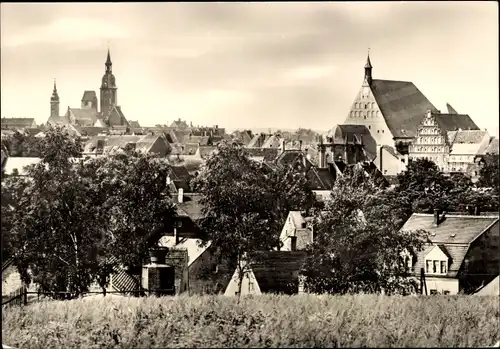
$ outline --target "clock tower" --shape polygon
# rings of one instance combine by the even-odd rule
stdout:
[[[100,89],[100,110],[101,116],[104,120],[108,119],[112,109],[117,105],[117,89],[115,79],[115,77],[112,72],[112,64],[110,56],[110,52],[108,48],[107,59],[105,65],[105,73],[102,78],[102,81]]]

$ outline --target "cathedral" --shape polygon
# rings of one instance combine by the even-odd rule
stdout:
[[[85,127],[107,127],[115,129],[128,129],[130,126],[121,109],[117,102],[117,89],[115,77],[112,71],[112,63],[109,48],[105,65],[105,72],[102,78],[100,90],[100,104],[98,109],[99,102],[95,91],[84,90],[80,108],[73,108],[69,107],[64,115],[60,116],[60,101],[55,80],[52,95],[50,101],[50,116],[47,123],[52,125],[61,124]]]

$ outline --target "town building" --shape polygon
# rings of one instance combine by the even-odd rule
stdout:
[[[303,292],[304,287],[300,273],[301,268],[307,255],[304,251],[263,251],[250,254],[251,263],[245,264],[240,289],[240,276],[238,268],[236,268],[224,292],[224,296],[238,296],[241,288],[241,295],[259,295],[264,293],[285,294],[295,294]]]
[[[424,270],[427,288],[430,294],[458,294],[459,292],[472,293],[482,285],[486,284],[498,275],[499,221],[498,215],[485,216],[481,215],[459,215],[443,214],[437,210],[432,214],[426,214],[414,213],[402,227],[401,231],[409,231],[424,230],[430,233],[429,242],[421,251],[408,255],[405,262],[411,276],[420,280],[421,270]]]
[[[364,77],[362,85],[354,100],[348,115],[344,123],[366,126],[378,145],[388,145],[403,149],[410,143],[416,135],[417,129],[428,110],[438,111],[425,96],[412,82],[374,79],[372,73],[373,67],[368,54],[364,70]]]
[[[67,124],[85,127],[93,126],[98,127],[108,127],[119,131],[117,133],[127,133],[130,125],[125,117],[121,108],[118,104],[116,79],[112,71],[112,63],[109,48],[105,65],[105,72],[101,80],[100,95],[100,100],[98,100],[96,92],[92,90],[88,90],[84,91],[81,101],[80,108],[72,108],[68,106],[67,110],[64,115],[60,116],[60,101],[55,80],[52,95],[50,99],[50,116],[47,123],[52,125],[61,124]]]
[[[473,158],[481,148],[485,149],[489,142],[489,136],[486,131],[481,131],[468,114],[443,114],[437,111],[433,112],[428,110],[417,129],[416,136],[413,142],[409,147],[409,155],[410,159],[422,158],[433,161],[444,172],[454,172],[465,171],[468,163],[473,162]]]
[[[8,118],[4,117],[2,118],[1,119],[1,129],[4,130],[14,130],[12,131],[22,130],[26,128],[36,128],[37,126],[36,122],[34,118]]]

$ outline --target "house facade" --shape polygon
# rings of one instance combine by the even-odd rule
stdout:
[[[472,293],[480,286],[486,284],[498,275],[499,221],[499,216],[445,215],[441,214],[436,210],[434,214],[413,214],[401,229],[405,231],[413,231],[422,229],[430,233],[430,242],[422,250],[413,255],[408,265],[409,271],[416,279],[420,278],[421,269],[424,271],[427,288],[430,294],[456,294],[460,292]]]
[[[279,251],[293,251],[304,250],[307,246],[313,242],[313,230],[310,221],[311,219],[305,216],[303,212],[297,211],[290,211],[280,234],[281,247]]]
[[[464,158],[462,152],[470,153],[472,148],[476,149],[472,152],[477,152],[483,143],[487,142],[489,138],[486,131],[481,131],[469,116],[464,114],[445,114],[428,110],[425,115],[417,130],[415,139],[409,147],[409,155],[410,159],[423,158],[432,161],[444,172],[458,172],[456,162],[461,164],[459,168],[466,168],[469,158]],[[479,136],[477,140],[467,136],[463,133],[468,131],[470,135]],[[460,144],[470,144],[471,139],[476,146],[464,146]]]
[[[37,126],[36,122],[34,118],[8,118],[4,117],[2,118],[1,119],[1,129],[4,130],[22,130],[26,128],[36,128]]]

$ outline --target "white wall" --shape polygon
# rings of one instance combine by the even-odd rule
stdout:
[[[429,295],[433,289],[437,290],[441,294],[445,291],[449,291],[451,295],[455,295],[459,293],[459,283],[458,279],[450,278],[430,277],[426,275],[426,281],[428,293]]]
[[[242,280],[241,295],[250,295],[248,294],[256,295],[260,295],[261,293],[260,289],[255,276],[252,271],[247,272]],[[236,296],[239,290],[238,283],[239,283],[238,276],[238,272],[236,269],[225,291],[224,296]],[[250,286],[253,285],[253,288]]]

